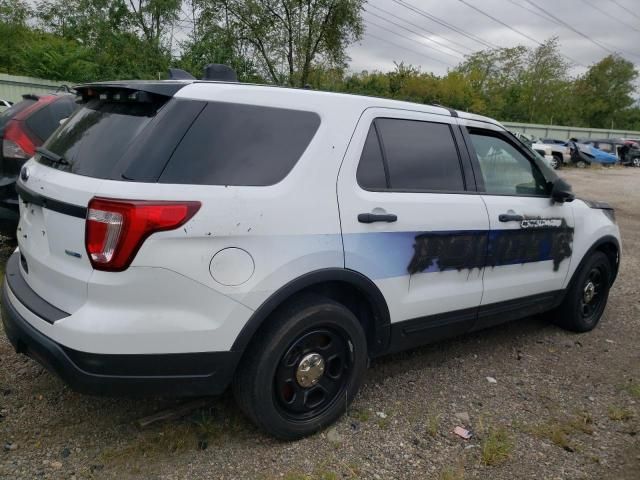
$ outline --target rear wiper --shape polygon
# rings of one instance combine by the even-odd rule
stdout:
[[[44,147],[37,147],[35,151],[42,156],[55,163],[63,165],[69,165],[69,163],[64,157],[57,154],[49,150]]]

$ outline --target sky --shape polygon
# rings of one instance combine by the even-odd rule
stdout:
[[[487,48],[487,44],[502,47],[521,45],[532,47],[553,36],[559,36],[560,51],[571,64],[570,75],[577,75],[584,72],[586,68],[612,52],[617,52],[640,68],[640,2],[636,0],[368,0],[363,15],[365,30],[362,40],[349,47],[349,69],[353,71],[368,70],[388,71],[394,69],[394,62],[404,62],[441,75],[463,60],[464,54]]]

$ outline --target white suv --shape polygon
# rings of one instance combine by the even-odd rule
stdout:
[[[83,105],[23,168],[17,187],[21,198],[18,248],[8,262],[2,294],[2,315],[6,333],[18,352],[32,356],[79,391],[103,394],[166,393],[177,395],[219,394],[232,384],[239,405],[251,420],[278,438],[295,439],[316,431],[336,420],[356,395],[370,358],[546,311],[561,325],[575,331],[589,331],[598,323],[619,266],[620,240],[612,209],[606,204],[575,200],[569,187],[494,120],[441,107],[350,95],[234,83],[171,80],[154,82],[116,82],[79,86]]]

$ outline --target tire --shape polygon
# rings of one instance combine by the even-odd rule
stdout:
[[[589,165],[588,163],[583,160],[580,160],[575,164],[577,168],[581,168],[583,169],[588,167]]]
[[[586,332],[592,330],[598,323],[606,306],[613,272],[611,264],[608,258],[604,253],[596,251],[582,263],[573,279],[562,303],[555,312],[556,322],[561,327],[574,332]],[[593,285],[593,289],[588,285]]]
[[[551,167],[556,170],[560,169],[562,165],[563,159],[562,155],[560,154],[553,154],[553,160],[551,163]]]
[[[637,157],[632,160],[632,165],[635,167],[640,167],[640,157]]]
[[[364,376],[368,360],[366,336],[360,323],[353,313],[342,305],[322,296],[309,294],[300,297],[280,308],[267,319],[268,325],[258,333],[247,349],[234,378],[233,389],[237,403],[246,416],[258,426],[273,436],[283,440],[295,440],[317,432],[335,421],[344,413],[358,391]],[[305,376],[304,367],[310,367],[310,371]]]

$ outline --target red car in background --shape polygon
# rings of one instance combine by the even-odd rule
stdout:
[[[22,166],[58,127],[61,121],[70,116],[76,108],[75,96],[67,93],[42,95],[23,95],[23,100],[14,104],[0,114],[0,142],[1,146],[0,155],[0,232],[14,236],[18,218],[18,200],[15,188],[16,179]]]

